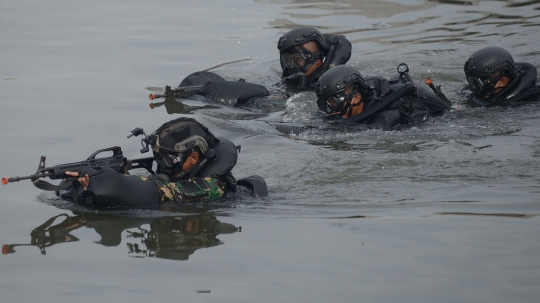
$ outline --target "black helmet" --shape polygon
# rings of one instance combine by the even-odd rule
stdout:
[[[282,77],[288,76],[298,72],[307,72],[314,62],[319,59],[323,60],[325,51],[329,48],[329,44],[318,30],[312,27],[301,27],[292,30],[284,34],[279,40],[277,46],[280,52],[280,62],[283,72]],[[302,46],[302,45],[310,41],[316,41],[322,50],[316,52],[312,52]]]
[[[320,77],[315,86],[315,92],[318,98],[317,103],[320,109],[326,113],[330,113],[343,111],[356,93],[365,93],[368,91],[368,87],[367,83],[358,70],[350,66],[344,65],[338,65],[328,70]],[[345,94],[345,90],[353,84],[356,85],[352,92],[348,94]]]
[[[281,53],[287,49],[292,47],[301,45],[309,41],[314,40],[318,42],[320,46],[324,49],[328,49],[329,45],[320,32],[316,29],[312,27],[301,27],[291,30],[283,35],[279,40],[277,46],[280,52]]]
[[[155,159],[158,164],[158,170],[167,173],[181,172],[183,164],[187,156],[192,152],[198,150],[203,155],[209,149],[214,147],[219,141],[206,127],[194,119],[182,117],[164,124],[150,135],[150,144],[153,150]]]
[[[510,53],[504,49],[499,47],[487,47],[477,51],[471,55],[464,65],[464,71],[471,90],[476,93],[485,96],[490,94],[494,89],[494,87],[501,77],[506,76],[513,78],[517,75],[517,68],[513,59]]]

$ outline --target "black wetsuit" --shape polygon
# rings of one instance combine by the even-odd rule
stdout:
[[[414,123],[419,123],[427,121],[430,116],[436,116],[443,115],[446,111],[450,109],[450,102],[444,100],[425,84],[419,84],[412,82],[408,77],[398,75],[388,80],[382,77],[366,77],[365,79],[369,88],[369,93],[364,92],[362,96],[364,103],[363,111],[358,115],[342,119],[342,115],[330,116],[326,116],[330,119],[351,123],[365,123],[377,126],[385,130],[394,130],[405,124]],[[327,104],[318,104],[320,109],[324,110]]]

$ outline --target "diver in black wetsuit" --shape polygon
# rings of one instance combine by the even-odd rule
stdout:
[[[167,202],[179,202],[184,203],[205,201],[219,199],[231,193],[241,193],[257,197],[268,195],[265,180],[258,176],[249,177],[237,181],[230,172],[236,164],[239,148],[230,141],[224,138],[217,138],[204,126],[194,119],[181,117],[164,124],[149,136],[142,139],[146,147],[140,152],[146,152],[151,145],[157,167],[156,173],[148,177],[136,176],[126,176],[110,168],[87,168],[65,174],[78,178],[70,184],[68,192],[57,192],[63,199],[91,207],[100,208],[151,208],[158,207]],[[142,133],[137,133],[134,129],[133,134],[138,135]]]
[[[512,105],[534,100],[540,100],[540,82],[537,78],[537,69],[533,65],[523,62],[515,62],[510,53],[504,49],[499,47],[486,47],[475,52],[469,57],[464,66],[464,71],[469,85],[464,88],[464,90],[470,90],[469,100],[475,105],[482,106],[507,105]]]
[[[280,53],[280,63],[283,71],[281,76],[282,82],[291,87],[302,89],[307,89],[314,86],[321,75],[332,67],[344,64],[350,59],[352,46],[350,42],[342,35],[321,34],[318,30],[312,27],[301,27],[292,30],[286,33],[279,39],[277,47]]]
[[[318,98],[317,102],[319,109],[328,114],[327,118],[342,119],[346,122],[358,122],[373,123],[386,130],[393,130],[404,124],[426,122],[430,116],[441,115],[450,108],[450,103],[442,93],[439,88],[434,91],[427,86],[414,83],[408,74],[408,66],[402,63],[398,68],[399,75],[388,80],[382,77],[369,77],[363,78],[356,68],[343,65],[334,67],[322,75],[316,84],[315,89]]]

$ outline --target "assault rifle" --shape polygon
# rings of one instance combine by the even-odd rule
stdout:
[[[163,94],[150,94],[149,97],[150,100],[153,100],[157,98],[162,98],[173,97],[177,98],[188,97],[199,93],[204,85],[190,86],[171,88],[168,84],[165,88],[165,93]]]
[[[35,174],[22,177],[2,178],[2,184],[7,184],[13,182],[30,179],[36,187],[45,190],[55,190],[64,189],[64,187],[54,185],[39,179],[48,177],[52,179],[74,178],[65,174],[68,171],[78,171],[84,168],[100,168],[109,167],[123,174],[132,169],[140,168],[144,168],[151,173],[155,173],[152,169],[153,157],[130,160],[124,157],[122,152],[121,147],[115,146],[98,150],[91,154],[86,160],[78,162],[58,165],[50,167],[45,166],[46,156],[41,156],[38,168]],[[96,158],[97,155],[111,150],[114,154],[110,157]],[[66,182],[66,188],[68,184],[71,182]]]

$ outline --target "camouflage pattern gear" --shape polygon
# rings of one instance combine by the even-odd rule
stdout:
[[[218,179],[212,178],[192,178],[194,179],[182,180],[174,182],[151,180],[153,182],[158,186],[161,196],[161,202],[200,202],[219,199],[225,195],[227,191],[227,185]],[[149,181],[148,178],[140,176],[133,176],[143,181]]]

